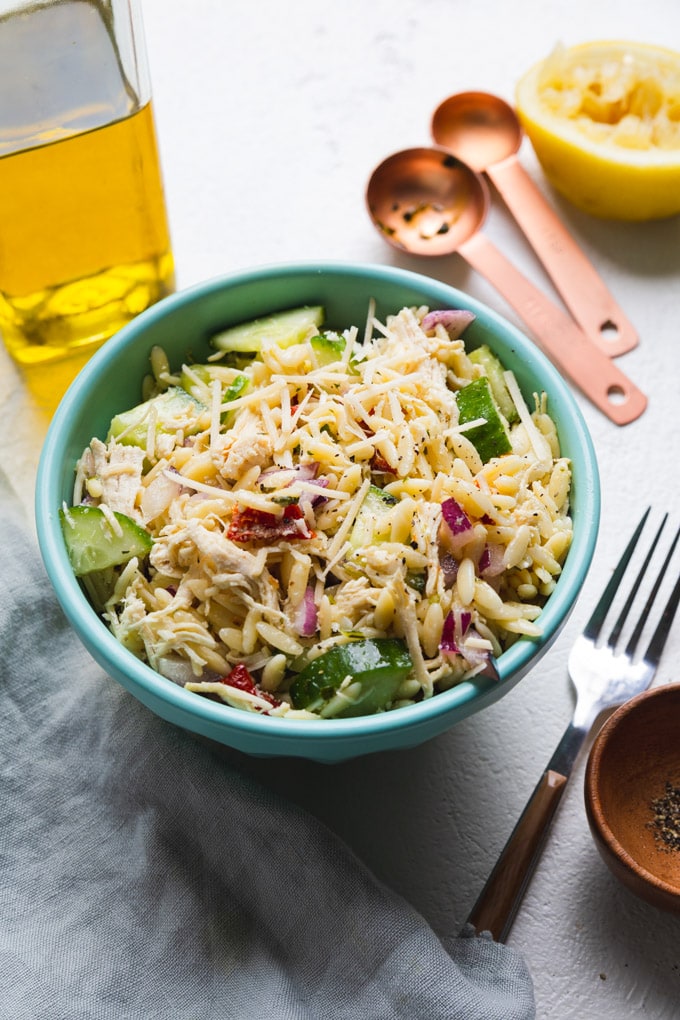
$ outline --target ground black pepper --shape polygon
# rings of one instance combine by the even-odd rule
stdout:
[[[666,784],[664,794],[651,802],[651,806],[654,816],[650,826],[653,830],[658,845],[663,849],[670,851],[680,851],[680,786],[674,786],[669,780]]]

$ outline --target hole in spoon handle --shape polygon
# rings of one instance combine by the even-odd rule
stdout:
[[[515,154],[486,170],[549,275],[573,317],[591,340],[610,358],[634,349],[639,340],[636,330],[616,301],[597,271],[573,238],[519,161]]]
[[[460,254],[492,283],[525,323],[544,352],[558,369],[583,391],[595,406],[618,425],[628,424],[642,414],[647,404],[647,398],[628,378],[585,334],[561,309],[529,280],[490,242],[482,234],[478,233],[459,247]]]

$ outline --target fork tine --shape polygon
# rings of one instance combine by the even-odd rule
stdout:
[[[468,918],[477,932],[487,929],[498,942],[504,941],[538,861],[556,811],[580,750],[598,717],[606,709],[613,708],[650,686],[680,602],[680,575],[677,579],[641,662],[633,661],[633,654],[680,539],[679,527],[652,586],[640,618],[634,626],[635,634],[622,654],[616,654],[615,647],[669,516],[664,516],[606,645],[598,646],[596,642],[650,512],[649,507],[644,513],[583,632],[575,641],[570,652],[568,669],[578,695],[572,719],[558,744]]]
[[[626,648],[626,653],[632,657],[652,606],[672,557],[674,551],[680,537],[680,528],[679,528],[668,551],[665,559],[636,626]],[[677,606],[677,583],[676,590],[672,594],[668,604],[662,614],[657,630],[663,634],[663,638],[658,638],[661,642],[655,659],[649,659],[650,647],[646,652],[644,658],[656,665],[659,660],[661,652]],[[667,614],[675,599],[675,606],[672,610],[671,616],[667,619]],[[656,631],[652,640],[657,636]],[[666,631],[662,630],[665,625]]]
[[[610,607],[635,548],[651,508],[649,506],[644,513],[610,579],[583,631],[583,636],[594,641],[598,636]]]
[[[666,523],[668,516],[667,512],[664,516],[631,588],[629,595],[613,628],[607,642],[610,648],[615,648],[632,605],[639,591],[639,587],[643,579]],[[669,557],[663,567],[642,614],[641,620],[643,624],[647,614],[651,608],[665,571]],[[635,642],[628,649],[633,650],[637,642],[637,637]]]
[[[680,576],[679,576],[651,640],[644,657],[645,661],[655,667],[657,666],[674,618],[680,599]],[[675,540],[680,536],[680,528]]]

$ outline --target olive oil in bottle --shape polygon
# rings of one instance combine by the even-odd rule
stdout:
[[[145,67],[139,63],[140,43],[132,39],[128,0],[62,2],[51,4],[25,4],[0,18],[0,334],[12,357],[26,367],[93,350],[128,321],[174,289],[174,270],[152,110]]]

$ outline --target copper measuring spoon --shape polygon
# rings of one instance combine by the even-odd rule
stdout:
[[[367,187],[366,202],[371,219],[385,240],[400,250],[416,255],[441,256],[459,252],[473,268],[488,279],[522,318],[557,368],[572,379],[594,404],[614,422],[622,426],[640,416],[646,406],[646,397],[558,306],[517,270],[493,244],[479,232],[489,208],[489,190],[479,175],[444,149],[420,147],[401,151],[388,157],[373,171]]]
[[[514,110],[501,98],[485,92],[466,92],[456,94],[443,101],[433,114],[431,128],[434,141],[478,172],[485,172],[492,181],[549,274],[566,305],[588,336],[611,357],[631,350],[639,343],[636,331],[616,302],[597,272],[522,166],[517,155],[523,138],[522,128]]]

